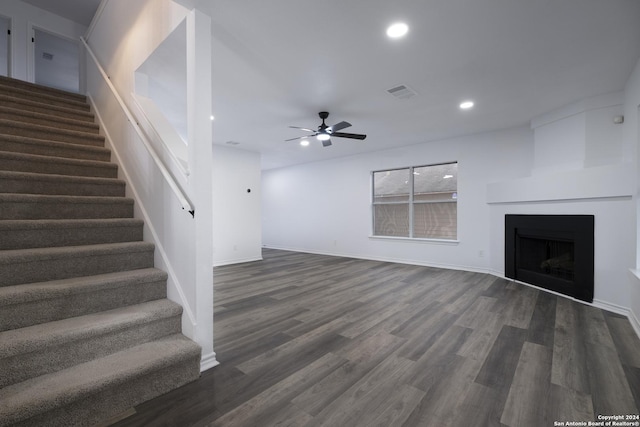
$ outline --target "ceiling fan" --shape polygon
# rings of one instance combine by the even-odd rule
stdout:
[[[319,116],[322,120],[322,124],[315,130],[294,126],[288,126],[291,128],[300,129],[308,132],[312,132],[312,134],[294,138],[288,139],[285,141],[290,141],[314,137],[321,141],[323,146],[327,147],[332,145],[331,141],[331,137],[338,137],[363,140],[367,137],[363,134],[345,133],[339,131],[353,125],[345,121],[342,121],[332,126],[327,126],[325,122],[329,115],[329,112],[319,112]]]

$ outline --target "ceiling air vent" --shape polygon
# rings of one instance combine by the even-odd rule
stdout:
[[[409,99],[417,95],[417,92],[405,85],[400,85],[386,90],[388,93],[399,99]]]
[[[52,60],[53,58],[53,54],[45,52],[42,53],[42,58],[46,60]]]

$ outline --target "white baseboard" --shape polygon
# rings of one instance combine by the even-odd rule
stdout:
[[[544,288],[535,285],[505,277],[502,273],[492,272],[491,274],[504,279],[516,282],[516,283],[536,289],[542,291],[583,304],[625,316],[629,316],[630,311],[628,308],[624,307],[604,301],[595,299],[591,303],[560,293]]]
[[[397,259],[388,257],[379,257],[367,255],[362,255],[347,253],[320,251],[301,248],[282,247],[269,245],[264,245],[263,248],[315,254],[320,255],[331,256],[358,259],[365,260],[385,262],[410,265],[415,265],[427,267],[464,271],[482,273],[490,273],[489,269],[460,265],[425,262],[420,260]]]
[[[200,368],[200,372],[203,372],[216,366],[220,364],[219,363],[216,359],[216,355],[215,351],[210,353],[202,356],[201,359]]]
[[[630,309],[627,315],[627,316],[631,324],[631,325],[635,332],[638,337],[640,338],[640,323],[634,312]]]
[[[594,298],[592,306],[611,312],[625,316],[629,317],[630,313],[630,309],[625,307],[624,307],[604,301],[595,299]]]
[[[219,267],[229,265],[244,263],[248,262],[261,261],[263,260],[262,256],[255,256],[257,257],[240,258],[229,260],[215,261],[214,259],[213,266],[215,267]]]
[[[632,296],[631,300],[634,300],[634,295],[638,292],[637,287],[640,286],[640,269],[633,268],[629,270],[632,276],[631,290]],[[627,316],[636,334],[640,337],[640,322],[632,307],[628,312]]]

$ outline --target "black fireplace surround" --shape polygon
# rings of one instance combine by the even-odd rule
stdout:
[[[588,302],[593,302],[594,286],[594,215],[513,215],[507,214],[505,218],[505,277],[538,286]]]

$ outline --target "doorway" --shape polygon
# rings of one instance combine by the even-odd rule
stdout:
[[[78,43],[42,30],[34,28],[34,60],[35,76],[34,83],[42,85],[52,87],[72,92],[79,92],[80,81],[79,62],[79,47]]]
[[[0,76],[9,76],[10,64],[9,60],[10,58],[10,19],[0,15]]]

